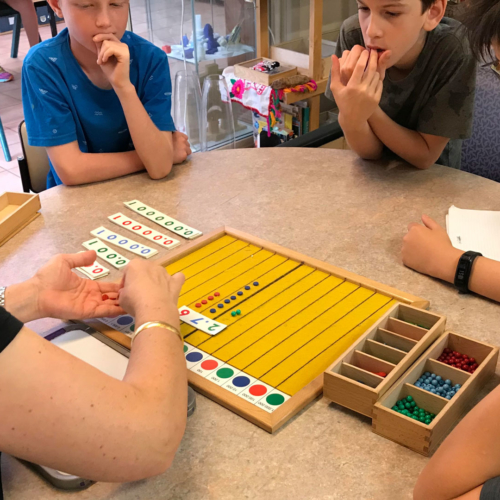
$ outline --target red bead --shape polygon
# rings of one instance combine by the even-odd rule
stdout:
[[[473,358],[469,358],[470,363],[472,364],[476,363],[476,360]]]
[[[202,300],[202,304],[205,304],[203,305],[207,304],[207,300],[203,299],[205,300]]]
[[[476,364],[475,362],[471,367],[472,369],[476,369],[478,366],[477,362]]]
[[[102,295],[102,300],[104,300],[104,301],[109,299],[109,296],[105,294]]]
[[[214,295],[215,297],[219,297],[220,295],[220,293],[219,292],[215,292]]]
[[[375,374],[381,377],[385,378],[387,375],[387,373],[383,372],[376,372]]]
[[[194,305],[198,308],[201,308],[202,304],[201,303],[197,303]]]
[[[445,348],[444,351],[445,353],[449,353],[452,351],[448,348]]]
[[[212,300],[215,298],[212,296],[208,296],[208,300]]]

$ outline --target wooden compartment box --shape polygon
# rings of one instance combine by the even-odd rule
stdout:
[[[374,405],[424,351],[433,342],[444,332],[446,317],[402,304],[397,304],[376,323],[341,357],[336,360],[324,373],[324,396],[336,403],[362,414],[371,417]],[[386,373],[385,377],[376,373]]]
[[[38,211],[41,207],[39,196],[36,194],[5,192],[0,197],[0,246],[2,245],[33,220],[41,214]]]
[[[462,415],[469,409],[471,401],[489,377],[494,374],[498,356],[498,348],[452,332],[446,332],[429,348],[399,382],[393,386],[381,400],[374,405],[372,427],[373,432],[405,446],[425,456],[432,454]],[[449,400],[413,385],[426,370],[430,372],[450,380],[453,385],[460,384],[462,388]],[[411,395],[418,406],[436,415],[430,424],[426,424],[396,412],[392,408],[397,401]],[[473,357],[479,365],[473,374],[437,361],[445,348]]]
[[[282,65],[276,69],[276,72],[270,73],[265,73],[252,69],[256,65],[261,62],[266,60],[270,61],[272,59],[262,58],[258,58],[252,60],[240,63],[234,65],[234,71],[236,76],[243,79],[263,85],[269,86],[276,80],[283,78],[297,75],[297,66]]]

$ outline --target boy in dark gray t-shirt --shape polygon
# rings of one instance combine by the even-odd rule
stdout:
[[[443,17],[447,0],[358,0],[359,13],[343,22],[337,44],[336,55],[332,57],[332,71],[325,95],[335,101],[339,109],[339,121],[350,147],[365,159],[379,159],[385,147],[418,168],[425,169],[436,163],[460,169],[461,147],[462,141],[471,135],[476,74],[476,61],[471,52],[465,32],[459,22]]]

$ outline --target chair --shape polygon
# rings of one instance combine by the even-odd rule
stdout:
[[[5,3],[0,2],[0,17],[14,17],[13,31],[12,34],[11,58],[17,58],[19,45],[20,35],[22,23],[21,17],[19,13]],[[52,37],[57,36],[57,28],[55,14],[54,12],[46,0],[34,1],[35,8],[46,6],[48,10],[48,14]]]
[[[475,105],[472,137],[463,142],[462,153],[461,170],[476,174],[495,181],[500,182],[500,128],[499,124],[500,108],[500,77],[488,66],[479,66],[477,74]]]
[[[343,132],[337,121],[323,126],[315,130],[290,141],[281,144],[275,147],[296,147],[319,148],[342,137],[343,137]]]
[[[23,187],[23,191],[28,193],[31,191],[38,194],[46,189],[47,176],[50,169],[49,159],[44,147],[36,147],[28,145],[28,138],[25,123],[23,120],[19,126],[19,135],[23,153],[23,157],[19,157],[18,161],[21,177]]]
[[[0,144],[2,148],[5,160],[5,161],[10,162],[11,160],[11,155],[9,149],[8,143],[6,138],[2,122],[0,117]]]

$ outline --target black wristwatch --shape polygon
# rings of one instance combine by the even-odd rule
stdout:
[[[477,252],[471,251],[466,251],[460,258],[457,267],[454,282],[454,284],[461,293],[469,293],[469,288],[468,286],[473,264],[476,258],[482,256],[482,254]]]

